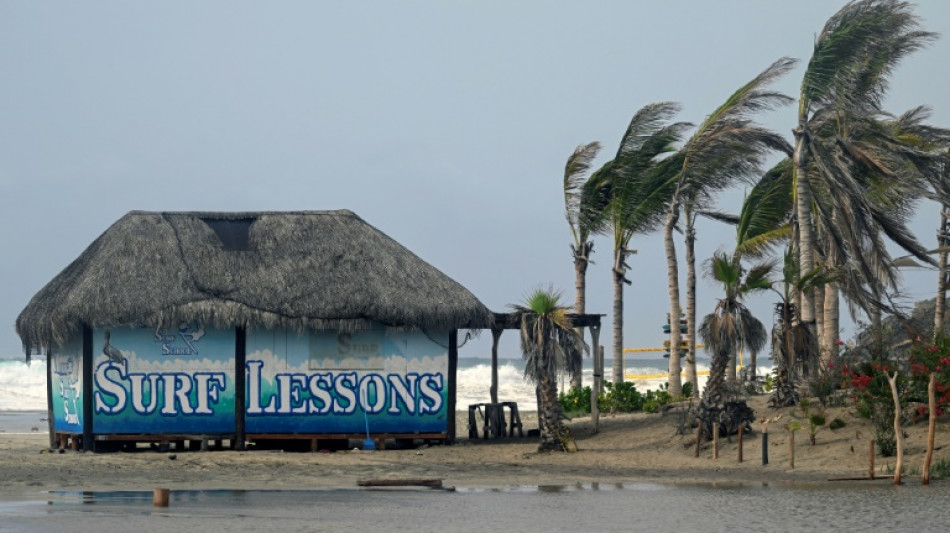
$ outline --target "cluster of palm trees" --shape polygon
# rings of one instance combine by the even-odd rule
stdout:
[[[681,370],[685,361],[685,381],[695,384],[696,267],[693,249],[697,217],[702,215],[736,224],[735,249],[717,254],[709,262],[710,275],[723,285],[725,296],[702,322],[699,333],[713,357],[705,398],[717,404],[721,399],[717,388],[739,349],[759,352],[769,337],[742,302],[749,293],[772,288],[780,296],[771,346],[777,365],[785,365],[782,405],[797,401],[794,378],[836,357],[841,297],[853,313],[866,313],[873,325],[880,323],[881,313],[898,313],[899,280],[896,265],[885,247],[890,241],[928,264],[939,264],[906,226],[917,201],[939,201],[945,216],[950,204],[950,130],[928,124],[929,110],[921,106],[896,115],[882,107],[890,75],[903,58],[931,42],[936,36],[924,30],[910,3],[896,0],[852,0],[831,17],[819,33],[802,79],[793,143],[755,122],[756,113],[796,102],[769,87],[797,64],[793,59],[781,58],[732,94],[697,126],[672,120],[679,106],[668,102],[649,104],[635,113],[612,159],[591,172],[601,145],[596,142],[579,146],[567,160],[563,182],[576,276],[575,313],[585,313],[585,278],[596,234],[613,236],[613,381],[623,381],[623,287],[628,280],[631,237],[662,229],[668,267],[670,317],[681,315],[680,278],[673,231],[682,231],[686,260],[686,357],[680,361],[680,329],[671,327],[668,390],[674,398],[682,394]],[[738,217],[711,210],[718,193],[739,184],[753,184]],[[779,261],[767,259],[784,245],[785,249],[781,280],[770,279]],[[763,173],[763,164],[777,154],[783,160]],[[938,304],[945,300],[946,276],[942,274]],[[945,264],[946,244],[938,248]]]

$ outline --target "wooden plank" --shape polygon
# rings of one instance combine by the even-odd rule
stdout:
[[[358,480],[358,486],[363,487],[404,487],[415,486],[435,488],[443,488],[442,479],[370,479],[368,480]]]

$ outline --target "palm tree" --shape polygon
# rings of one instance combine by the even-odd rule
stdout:
[[[736,245],[733,256],[734,260],[747,259],[760,259],[771,254],[778,244],[788,241],[792,236],[792,219],[794,203],[792,194],[793,186],[791,161],[786,157],[764,174],[744,198],[739,216],[718,212],[705,211],[700,214],[719,221],[734,225],[736,229]],[[756,352],[752,352],[746,374],[754,380],[756,375]],[[735,358],[729,361],[728,379],[735,380]]]
[[[877,246],[867,249],[867,227],[877,225],[891,239],[915,255],[924,252],[900,221],[874,203],[865,193],[864,184],[854,178],[854,165],[873,168],[888,175],[899,175],[900,162],[889,159],[893,151],[869,150],[860,142],[848,142],[854,128],[877,116],[888,85],[888,77],[903,57],[925,45],[934,38],[934,34],[922,31],[909,3],[895,0],[853,0],[828,20],[818,37],[801,85],[793,162],[796,184],[800,271],[809,273],[816,265],[818,238],[823,240],[826,263],[845,264],[854,261],[863,283],[877,287],[866,294],[880,293],[880,276],[892,277],[894,273]],[[801,321],[815,334],[815,292],[807,290],[802,295]],[[827,305],[836,305],[837,297],[836,293],[826,295]]]
[[[761,322],[753,316],[743,302],[746,296],[754,292],[770,289],[771,285],[768,277],[775,264],[767,262],[753,266],[746,272],[737,256],[718,251],[710,261],[709,275],[721,284],[726,296],[719,300],[713,312],[705,316],[699,328],[699,333],[706,347],[706,351],[712,355],[710,375],[703,393],[700,405],[700,417],[706,427],[714,418],[709,414],[718,414],[723,404],[723,391],[726,369],[729,361],[740,348],[756,352],[760,351],[766,344],[767,334]]]
[[[586,310],[586,274],[594,244],[591,238],[595,229],[589,212],[592,208],[586,200],[589,196],[584,194],[585,186],[589,181],[588,172],[592,161],[600,150],[600,143],[596,141],[578,146],[568,159],[565,167],[563,185],[564,190],[566,218],[568,222],[572,238],[571,248],[575,271],[575,298],[574,313],[584,314]],[[571,388],[576,389],[582,388],[582,371],[571,376]],[[583,328],[579,328],[578,333],[583,337]],[[577,368],[582,368],[578,363]]]
[[[698,212],[718,191],[757,174],[764,157],[773,150],[790,152],[790,146],[782,137],[756,124],[750,117],[756,112],[791,103],[791,98],[765,88],[794,66],[795,60],[782,57],[734,93],[702,123],[679,152],[681,165],[678,169],[675,187],[668,203],[664,227],[664,241],[667,258],[671,318],[680,315],[680,300],[678,266],[673,238],[673,232],[682,210],[686,211],[687,235],[693,234],[691,213]],[[673,348],[670,357],[668,386],[673,397],[682,395],[680,352]],[[671,328],[670,345],[674,347],[681,345],[679,328]],[[687,315],[688,322],[695,322],[695,309],[692,316]]]
[[[674,145],[690,125],[686,123],[666,124],[679,109],[677,104],[665,102],[645,105],[632,118],[623,136],[615,158],[599,169],[591,179],[596,182],[600,200],[606,204],[603,212],[605,228],[613,236],[614,258],[612,271],[614,292],[613,311],[613,382],[618,383],[624,381],[623,354],[623,285],[632,283],[626,277],[629,268],[627,257],[636,251],[629,250],[629,242],[635,234],[651,231],[657,226],[662,216],[665,199],[669,197],[672,185],[670,173],[676,166],[663,157],[675,151]]]
[[[539,399],[538,410],[541,434],[540,450],[559,450],[558,435],[561,428],[561,415],[558,399],[557,378],[560,373],[574,374],[577,370],[572,366],[581,360],[582,351],[586,350],[583,340],[571,326],[566,314],[568,308],[560,305],[560,293],[553,290],[540,288],[533,291],[522,304],[510,306],[520,315],[521,346],[525,364],[524,378],[537,387]]]
[[[794,295],[802,293],[806,289],[812,289],[822,286],[829,281],[825,273],[819,267],[803,275],[799,271],[797,256],[793,247],[789,246],[785,251],[782,274],[782,292],[772,287],[782,300],[775,307],[775,316],[772,332],[772,354],[774,381],[772,395],[768,403],[774,408],[798,405],[800,398],[796,385],[800,378],[815,373],[818,357],[818,341],[811,331],[799,319],[798,305],[794,302]]]

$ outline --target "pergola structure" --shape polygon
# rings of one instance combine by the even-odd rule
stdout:
[[[601,318],[606,315],[594,314],[582,314],[566,313],[572,327],[577,328],[587,328],[591,336],[591,352],[593,356],[593,382],[591,388],[591,413],[595,433],[599,429],[599,415],[598,398],[602,387],[604,363],[604,355],[599,343],[599,337],[601,326]],[[492,346],[491,361],[492,369],[490,395],[491,403],[495,404],[499,403],[498,396],[498,344],[503,330],[519,330],[521,326],[521,313],[493,313],[493,322],[491,327],[492,339]]]

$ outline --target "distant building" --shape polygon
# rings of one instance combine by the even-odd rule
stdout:
[[[37,294],[18,317],[16,327],[28,356],[45,352],[48,357],[52,438],[91,450],[97,441],[227,440],[240,449],[248,441],[276,438],[336,439],[362,437],[367,431],[381,438],[455,438],[455,381],[457,330],[491,328],[493,314],[466,289],[349,211],[220,213],[132,212],[121,218]]]

